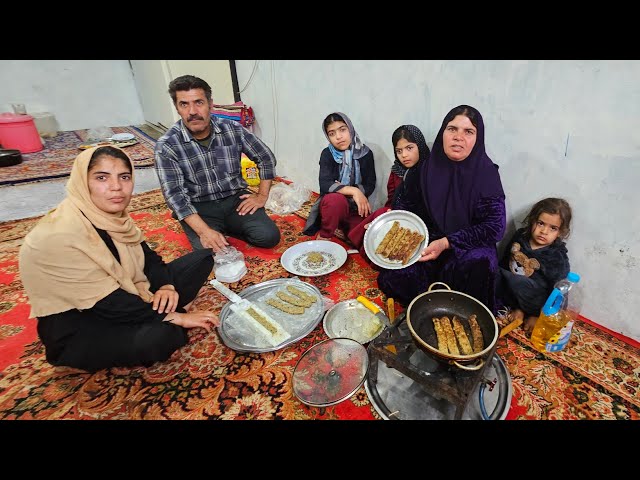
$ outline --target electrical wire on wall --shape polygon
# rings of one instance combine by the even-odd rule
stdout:
[[[244,92],[251,82],[255,73],[257,69],[257,66],[259,62],[259,60],[254,61],[254,65],[252,71],[248,80],[244,87],[237,92],[240,93]]]
[[[163,61],[169,79],[173,79],[175,78],[171,70],[170,65],[168,60],[164,60],[166,61]]]
[[[277,124],[278,115],[277,108],[277,95],[275,79],[275,71],[274,62],[272,59],[271,64],[272,86],[272,94],[274,127],[274,155],[278,158],[277,151],[278,151],[277,146],[278,134],[277,136],[278,131]]]
[[[272,59],[271,64],[272,95],[273,111],[274,139],[273,152],[277,159],[277,152],[278,128],[277,121],[278,117],[277,106],[277,91],[275,81],[275,69],[274,62]],[[251,74],[244,87],[240,89],[238,93],[242,93],[247,89],[251,82],[257,70],[257,68],[260,60],[256,60],[254,63]]]

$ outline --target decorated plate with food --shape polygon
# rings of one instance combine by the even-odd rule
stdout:
[[[287,249],[283,254],[281,258],[281,263],[287,271],[296,275],[309,277],[325,275],[334,271],[341,267],[347,261],[347,251],[340,245],[332,241],[320,240],[314,240],[300,243],[299,243]]]
[[[411,212],[403,210],[391,210],[376,218],[369,226],[364,237],[364,245],[366,254],[373,263],[383,268],[390,269],[399,269],[408,267],[418,261],[422,249],[428,244],[429,238],[427,227],[419,216]]]

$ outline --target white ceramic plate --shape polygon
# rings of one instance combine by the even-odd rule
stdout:
[[[405,268],[417,262],[420,257],[421,252],[428,243],[429,239],[428,229],[420,217],[411,212],[403,210],[391,210],[376,218],[369,226],[365,233],[364,240],[365,251],[371,261],[377,265],[386,269],[398,269]],[[400,261],[392,261],[375,253],[376,249],[385,236],[389,232],[395,220],[399,221],[400,227],[407,228],[415,231],[419,231],[425,237],[407,263],[403,265]]]
[[[120,133],[112,135],[111,140],[111,141],[115,141],[117,142],[133,140],[136,137],[132,134],[128,133]]]
[[[281,263],[285,270],[296,275],[309,277],[325,275],[334,271],[341,267],[347,261],[347,251],[340,245],[332,241],[316,240],[312,240],[294,245],[286,250],[281,257]],[[321,260],[315,263],[309,262],[309,254],[316,252],[322,256]]]

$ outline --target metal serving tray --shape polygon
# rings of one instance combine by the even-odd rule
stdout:
[[[274,347],[261,340],[258,335],[252,338],[248,336],[239,334],[234,328],[233,323],[241,320],[230,308],[231,301],[224,305],[219,316],[220,320],[218,331],[222,340],[228,347],[241,352],[254,352],[261,353],[279,350],[307,336],[318,324],[322,320],[324,312],[324,304],[321,292],[318,288],[308,283],[288,278],[265,281],[249,287],[238,293],[240,297],[254,303],[280,323],[292,337]],[[297,315],[285,313],[267,304],[262,300],[270,297],[278,290],[282,288],[287,284],[292,284],[306,293],[317,298],[316,302],[306,309],[305,314]]]

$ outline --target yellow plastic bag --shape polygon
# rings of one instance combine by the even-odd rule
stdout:
[[[260,184],[260,180],[258,168],[256,163],[251,160],[242,153],[241,161],[242,175],[246,182],[251,186],[256,186]]]

